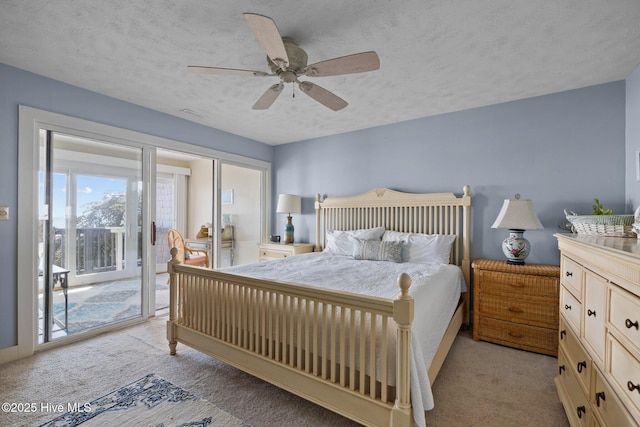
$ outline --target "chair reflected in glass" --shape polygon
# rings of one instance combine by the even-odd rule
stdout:
[[[175,229],[170,229],[168,233],[168,243],[169,249],[174,247],[178,249],[177,258],[180,263],[197,266],[209,267],[209,257],[206,250],[194,249],[187,246],[181,234]]]

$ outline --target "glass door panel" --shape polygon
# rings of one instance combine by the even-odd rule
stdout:
[[[263,201],[262,170],[222,162],[220,169],[220,211],[221,231],[219,240],[218,265],[222,267],[252,263],[258,261],[258,245],[261,241],[263,217]]]
[[[143,247],[142,242],[142,226],[143,188],[142,181],[143,149],[82,138],[44,130],[41,132],[40,203],[40,237],[39,326],[39,342],[43,343],[142,316],[143,277],[142,272]]]

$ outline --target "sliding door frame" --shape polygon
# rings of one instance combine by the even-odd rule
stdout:
[[[268,229],[271,194],[271,163],[139,132],[20,105],[19,109],[18,158],[18,193],[22,195],[18,200],[18,217],[17,224],[19,237],[17,244],[17,358],[30,356],[37,350],[64,344],[92,335],[88,333],[38,346],[37,302],[38,280],[37,273],[38,251],[35,225],[38,215],[39,130],[43,128],[97,140],[104,140],[143,148],[145,152],[144,160],[155,168],[155,148],[177,151],[210,158],[232,162],[260,169],[262,173],[263,188],[261,205],[263,209],[263,239]],[[148,237],[155,208],[155,189],[145,188],[147,212],[143,221],[144,236]],[[155,270],[155,265],[149,266],[148,253],[152,247],[147,237],[143,246],[143,275]],[[155,300],[143,295],[143,302],[153,308],[143,309],[143,313],[153,313]],[[120,323],[120,328],[142,320],[133,320]]]

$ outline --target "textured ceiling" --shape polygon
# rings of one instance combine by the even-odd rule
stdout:
[[[640,62],[640,1],[636,0],[430,0],[230,1],[192,0],[1,0],[0,5],[0,62],[106,95],[269,144],[280,144],[377,126],[454,111],[625,79]],[[241,14],[252,11],[273,18],[283,36],[292,36],[309,55],[309,63],[374,49],[382,61],[380,70],[363,74],[308,79],[345,99],[350,106],[338,112],[331,111],[298,90],[289,85],[268,111],[253,111],[252,105],[277,78],[193,74],[186,70],[187,64],[268,71],[265,56]],[[202,114],[202,118],[182,112],[183,108]]]

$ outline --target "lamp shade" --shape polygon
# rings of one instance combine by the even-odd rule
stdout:
[[[279,213],[293,214],[297,214],[301,213],[301,200],[300,196],[295,195],[291,194],[279,194],[276,212]]]
[[[534,209],[532,201],[528,199],[519,199],[520,195],[516,194],[516,199],[506,199],[495,221],[491,228],[495,228],[525,230],[543,229],[544,228],[538,218]]]

